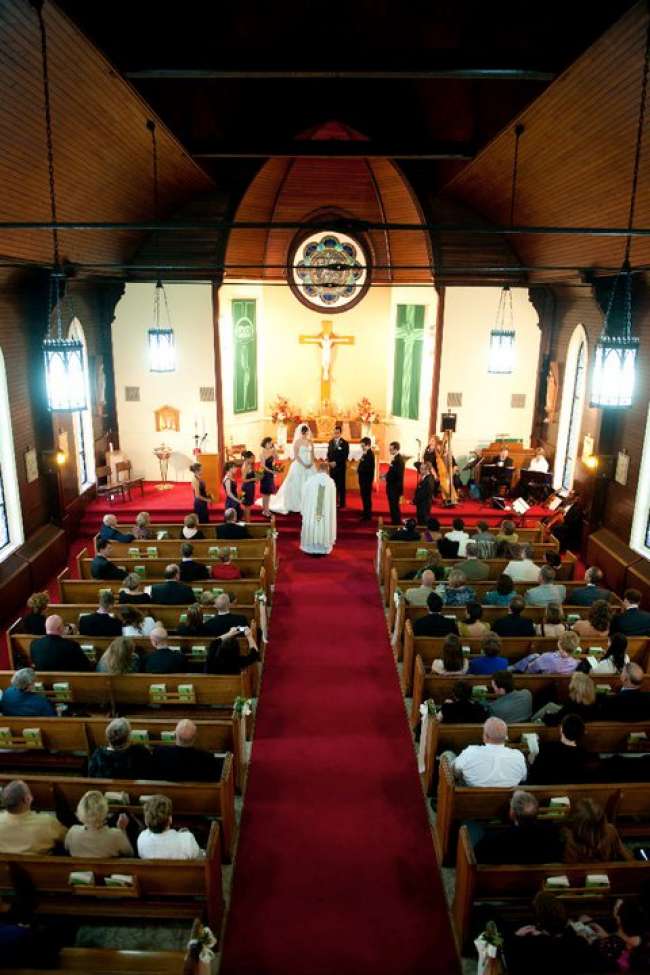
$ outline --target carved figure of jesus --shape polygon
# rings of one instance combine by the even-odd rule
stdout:
[[[319,346],[321,355],[321,408],[330,403],[331,397],[331,386],[333,351],[335,345],[353,345],[355,340],[353,336],[336,335],[333,331],[332,322],[324,321],[321,332],[317,335],[301,335],[299,339],[301,344],[313,344]]]

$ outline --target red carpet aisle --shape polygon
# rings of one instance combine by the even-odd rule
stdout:
[[[443,889],[435,861],[423,797],[372,566],[375,533],[342,535],[332,556],[322,560],[301,554],[283,519],[281,526],[281,563],[262,692],[256,725],[254,749],[235,871],[233,900],[225,937],[222,975],[384,975],[421,975],[422,971],[452,975],[457,969]]]

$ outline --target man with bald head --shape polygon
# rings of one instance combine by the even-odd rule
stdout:
[[[249,623],[248,619],[244,616],[240,614],[232,613],[230,599],[226,593],[222,593],[217,598],[215,602],[216,615],[211,619],[204,621],[204,627],[205,633],[213,637],[218,637],[222,636],[229,630],[237,626],[247,627]]]
[[[99,538],[110,541],[129,543],[134,540],[135,536],[131,533],[123,533],[119,531],[117,517],[113,514],[106,514],[103,518],[99,533]]]
[[[31,809],[33,797],[27,784],[21,780],[15,780],[8,783],[2,791],[2,802],[3,810],[0,814],[0,854],[28,854],[39,855],[51,853],[58,842],[62,843],[67,830],[54,815],[42,812],[38,813]]]
[[[154,628],[149,635],[153,650],[145,656],[143,671],[147,673],[162,674],[169,673],[184,673],[187,669],[183,655],[179,652],[173,650],[169,647],[167,631],[160,625]]]
[[[630,661],[623,668],[621,675],[621,686],[617,694],[605,696],[601,703],[601,720],[612,721],[650,721],[650,692],[642,690],[644,671],[640,665]]]
[[[507,725],[502,719],[491,717],[483,724],[483,745],[469,745],[452,761],[452,767],[457,780],[470,787],[495,787],[512,788],[526,779],[527,772],[525,759],[521,751],[507,747]]]
[[[46,620],[46,635],[31,642],[30,650],[31,658],[34,668],[39,671],[87,672],[95,669],[83,652],[79,643],[72,639],[64,637],[64,624],[62,618],[58,615],[49,615]]]
[[[180,579],[180,569],[178,564],[170,564],[165,568],[164,573],[165,582],[153,584],[151,588],[151,602],[158,605],[191,605],[195,600],[193,589]]]
[[[420,586],[408,588],[405,593],[406,600],[409,605],[418,606],[427,606],[428,597],[434,590],[436,583],[435,575],[432,570],[427,569],[422,573]]]
[[[167,781],[182,782],[205,781],[216,782],[220,779],[223,761],[207,750],[196,747],[197,727],[190,719],[183,719],[177,723],[175,731],[175,744],[157,746],[154,750],[155,777]]]

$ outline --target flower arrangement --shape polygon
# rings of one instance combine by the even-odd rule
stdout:
[[[300,421],[300,416],[290,404],[288,399],[278,394],[275,400],[271,405],[270,409],[271,413],[271,418],[274,423],[282,422],[287,423]]]
[[[365,397],[358,402],[357,407],[358,418],[362,423],[369,424],[380,422],[380,414],[374,409],[370,400]]]

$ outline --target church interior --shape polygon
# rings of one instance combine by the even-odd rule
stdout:
[[[337,15],[310,1],[246,5],[0,0],[0,890],[2,969],[174,975],[386,975],[650,971],[650,7],[646,0],[534,5],[363,1]]]

